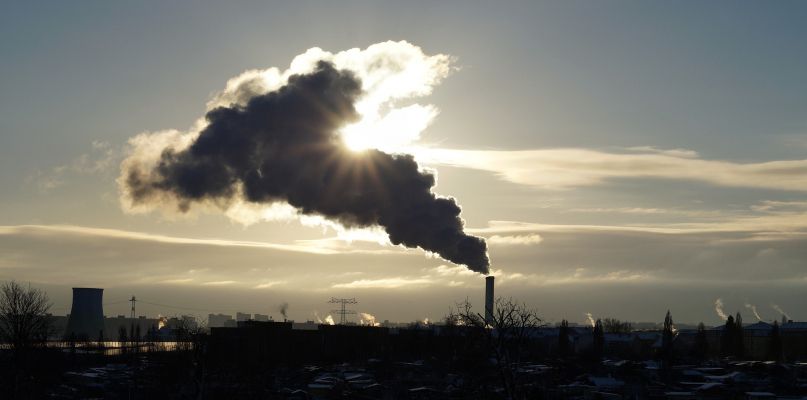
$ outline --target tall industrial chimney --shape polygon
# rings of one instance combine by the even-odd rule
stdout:
[[[494,284],[495,276],[487,276],[486,279],[485,309],[485,323],[489,326],[493,326],[494,294]]]
[[[94,341],[101,336],[106,338],[103,309],[102,307],[103,289],[93,288],[73,288],[73,301],[70,315],[65,332],[65,338],[69,338],[74,332],[77,338],[79,338],[86,334],[86,339]]]

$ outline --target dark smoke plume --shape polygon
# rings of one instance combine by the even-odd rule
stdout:
[[[278,305],[278,309],[282,316],[283,316],[284,320],[287,319],[287,315],[286,312],[289,306],[289,305],[287,302],[283,301]]]
[[[178,197],[180,211],[187,212],[193,202],[228,203],[238,196],[255,203],[287,202],[304,215],[320,215],[349,228],[382,226],[393,244],[422,249],[482,274],[490,271],[485,239],[465,234],[460,207],[453,198],[436,196],[431,190],[435,183],[435,176],[429,172],[420,170],[412,155],[391,155],[374,149],[354,153],[346,147],[337,131],[346,124],[358,121],[360,117],[353,105],[362,94],[361,83],[351,71],[336,69],[330,62],[320,61],[313,73],[292,75],[286,85],[273,92],[251,98],[246,104],[215,108],[205,115],[209,124],[189,147],[185,150],[164,149],[157,167],[150,171],[135,169],[128,171],[124,181],[135,205],[143,205],[161,198],[164,192]]]

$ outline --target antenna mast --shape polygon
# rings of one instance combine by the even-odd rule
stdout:
[[[340,320],[339,324],[343,325],[347,322],[346,315],[351,314],[358,314],[353,310],[346,310],[346,304],[357,304],[356,298],[350,299],[341,299],[331,298],[333,299],[327,303],[332,304],[341,304],[341,310],[332,310],[331,313],[338,314],[340,315]]]

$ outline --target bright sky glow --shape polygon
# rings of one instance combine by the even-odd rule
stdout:
[[[391,153],[403,152],[406,147],[419,139],[421,134],[437,115],[437,110],[432,106],[423,106],[415,104],[401,109],[391,109],[384,117],[367,116],[358,123],[349,125],[343,129],[342,134],[346,144],[353,150],[362,150],[372,148]]]

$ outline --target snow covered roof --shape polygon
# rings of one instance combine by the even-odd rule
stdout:
[[[634,335],[638,337],[639,337],[640,340],[656,340],[661,337],[661,333],[659,332],[635,332]]]
[[[593,328],[589,327],[570,327],[569,330],[570,334],[578,335],[583,335],[588,334],[593,332]]]
[[[773,325],[761,321],[750,325],[746,326],[742,329],[747,330],[771,330],[773,327]]]
[[[719,387],[723,386],[723,384],[718,382],[709,382],[711,383],[706,383],[691,389],[694,391],[698,391],[707,390],[715,387]]]
[[[742,373],[738,371],[736,371],[725,375],[715,376],[704,376],[704,378],[710,381],[723,381],[729,379],[736,379],[742,377]]]
[[[630,334],[624,334],[626,335],[618,334],[603,334],[603,337],[606,342],[632,342],[634,338],[634,335]]]
[[[807,322],[789,322],[789,323],[781,325],[780,328],[782,330],[792,330],[807,329]]]

